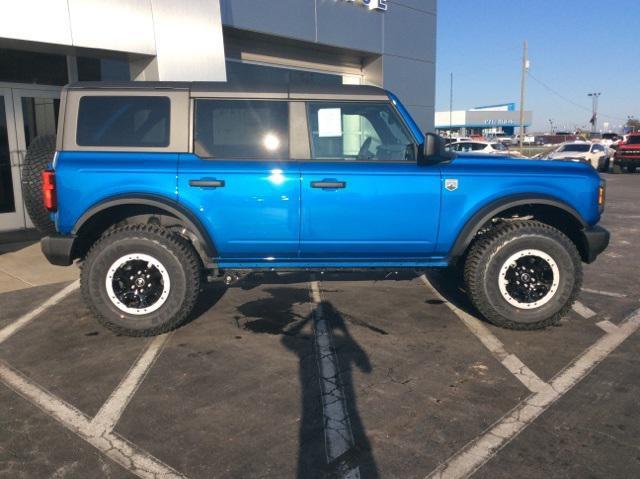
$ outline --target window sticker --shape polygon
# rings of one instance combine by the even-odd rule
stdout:
[[[342,116],[340,108],[326,108],[318,110],[318,137],[338,137],[342,136]]]

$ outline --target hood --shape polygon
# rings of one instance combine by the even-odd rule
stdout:
[[[564,151],[561,152],[554,152],[549,155],[550,160],[551,159],[559,159],[578,158],[582,158],[586,157],[589,153],[589,152]]]
[[[489,155],[466,153],[468,154],[459,154],[454,158],[453,162],[457,164],[461,164],[477,166],[481,169],[488,171],[512,171],[520,173],[555,173],[564,174],[585,173],[591,176],[595,173],[596,176],[595,170],[587,163],[583,161],[575,161],[568,158],[536,158],[501,157],[494,155]]]
[[[627,150],[640,150],[640,143],[634,143],[632,144],[626,143],[622,144],[618,144],[618,150],[626,151]]]

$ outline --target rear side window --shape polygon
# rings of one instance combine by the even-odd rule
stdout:
[[[209,100],[201,99],[195,101],[194,152],[199,156],[205,158],[230,159],[287,159],[289,155],[289,134],[288,101],[238,100]]]
[[[167,147],[170,142],[170,101],[168,97],[152,96],[86,96],[80,99],[76,143],[80,146],[115,147]]]

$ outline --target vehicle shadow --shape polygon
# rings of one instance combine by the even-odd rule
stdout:
[[[262,272],[254,272],[247,275],[240,281],[231,285],[230,287],[237,287],[247,291],[266,284],[273,285],[281,285],[302,283],[310,281],[310,278],[313,273],[319,281],[347,281],[351,282],[366,281],[372,282],[383,281],[402,281],[416,277],[420,274],[410,270],[400,270],[397,272],[391,272],[373,270],[369,271],[329,271],[325,273],[312,272],[308,271],[279,273],[270,271]]]
[[[294,305],[309,303],[309,291],[303,288],[278,287],[264,289],[270,296],[243,304],[236,309],[248,319],[242,327],[255,333],[277,334],[281,336],[281,344],[298,358],[298,371],[301,405],[299,427],[299,443],[296,478],[300,479],[345,477],[346,473],[358,468],[361,478],[378,478],[379,474],[366,432],[358,410],[353,375],[355,367],[366,374],[371,373],[372,367],[367,353],[350,333],[342,314],[329,302],[322,302],[309,314],[299,314],[294,311]],[[331,353],[338,374],[325,378],[321,362],[330,354],[318,346],[318,322],[324,320],[322,334],[328,335],[332,346]],[[336,409],[344,413],[343,421],[336,423],[335,419],[326,415],[335,414]],[[342,446],[331,443],[332,438],[342,442]]]
[[[205,283],[201,290],[195,306],[185,321],[180,327],[183,327],[195,320],[199,318],[217,304],[227,291],[228,287],[221,282],[213,282],[211,283]]]
[[[426,278],[438,293],[447,301],[459,309],[483,321],[488,323],[473,305],[464,289],[464,283],[459,273],[451,270],[430,270],[425,273]]]

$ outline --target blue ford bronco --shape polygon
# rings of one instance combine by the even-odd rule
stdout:
[[[41,189],[28,204],[33,221],[50,234],[42,239],[42,251],[52,264],[68,265],[77,259],[81,264],[81,291],[101,324],[121,334],[140,336],[155,335],[176,328],[189,317],[205,280],[259,270],[386,270],[460,267],[468,295],[480,314],[493,324],[512,329],[539,329],[555,323],[572,307],[582,284],[582,262],[590,263],[608,246],[609,233],[597,225],[604,207],[605,184],[591,166],[581,163],[472,155],[455,157],[436,134],[423,134],[396,95],[372,86],[243,86],[224,83],[76,83],[63,88],[57,138],[43,138],[31,145],[25,175],[28,189]]]

